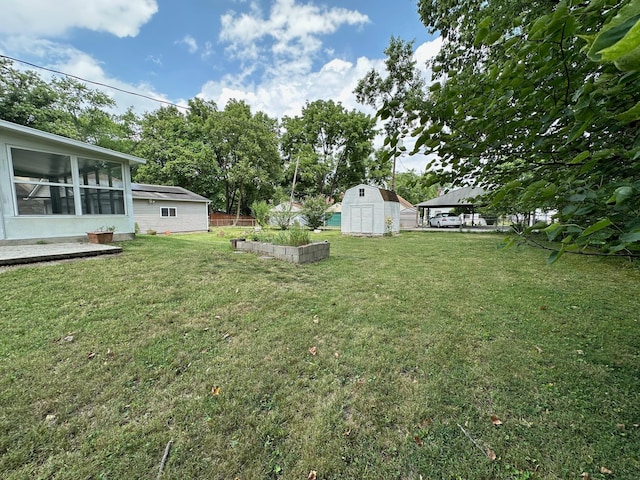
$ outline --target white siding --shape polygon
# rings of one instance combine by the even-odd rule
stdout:
[[[209,227],[208,210],[206,202],[184,202],[165,200],[155,200],[151,202],[145,199],[133,199],[134,221],[138,226],[140,234],[145,234],[149,230],[153,230],[159,233],[169,231],[173,233],[178,232],[186,232],[207,231]],[[170,208],[172,207],[176,209],[176,217],[161,217],[161,208]]]
[[[109,153],[105,148],[98,151],[88,144],[85,149],[79,142],[64,143],[67,139],[60,141],[20,131],[11,131],[1,130],[0,135],[0,242],[48,240],[79,240],[86,239],[86,232],[95,230],[101,227],[115,227],[115,233],[123,238],[130,237],[134,231],[134,222],[132,214],[131,187],[129,168],[129,161],[125,158],[118,158],[118,152]],[[119,215],[21,215],[17,214],[14,185],[12,180],[13,172],[8,150],[12,147],[71,156],[72,160],[79,157],[123,163],[123,173],[125,214]]]
[[[396,202],[384,201],[379,188],[362,184],[351,188],[346,191],[342,202],[341,232],[346,234],[367,235],[382,235],[386,232],[385,217],[392,217],[392,233],[398,233],[400,226],[400,204]],[[359,196],[362,189],[364,196]]]

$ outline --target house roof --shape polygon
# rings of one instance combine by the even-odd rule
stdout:
[[[414,208],[413,204],[399,195],[397,195],[398,200],[401,206],[401,208],[408,209]]]
[[[65,137],[3,120],[0,120],[0,132],[4,131],[18,135],[34,138],[56,144],[62,146],[68,146],[115,159],[126,160],[132,163],[141,164],[147,163],[144,159],[127,154],[119,152]]]
[[[429,208],[436,207],[447,207],[468,206],[472,206],[478,203],[473,201],[476,197],[489,193],[485,190],[478,187],[463,187],[449,192],[446,194],[417,204],[416,207],[425,207]]]
[[[202,202],[211,202],[206,198],[181,187],[175,186],[152,185],[148,184],[132,183],[132,195],[134,199],[166,200],[177,201]]]

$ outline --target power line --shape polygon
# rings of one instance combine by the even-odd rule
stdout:
[[[164,100],[159,99],[139,93],[126,90],[110,85],[103,83],[90,80],[77,76],[42,66],[2,54],[0,54],[0,57],[16,62],[24,64],[39,69],[78,80],[118,91],[123,93],[132,95],[154,101],[160,103],[176,107],[176,108],[188,110],[188,107],[180,105]]]

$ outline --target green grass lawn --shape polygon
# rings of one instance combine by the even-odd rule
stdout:
[[[0,477],[4,479],[155,479],[167,442],[172,441],[163,479],[305,479],[315,470],[319,479],[581,479],[584,471],[592,478],[640,479],[640,269],[626,261],[565,255],[555,266],[546,267],[547,252],[525,248],[498,251],[499,235],[409,232],[393,238],[343,238],[336,231],[312,235],[317,240],[331,240],[331,257],[323,262],[299,266],[230,251],[229,238],[214,234],[145,236],[124,244],[121,256],[11,269],[0,273]]]

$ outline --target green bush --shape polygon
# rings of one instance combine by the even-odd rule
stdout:
[[[310,197],[305,200],[302,206],[302,216],[307,220],[307,226],[311,229],[315,229],[323,226],[328,219],[332,216],[332,212],[328,212],[329,206],[323,196],[313,196],[315,197]]]
[[[273,243],[277,245],[298,246],[310,244],[310,238],[309,231],[303,228],[298,224],[296,223],[293,227],[288,230],[281,231],[273,238]]]
[[[258,224],[259,225],[264,228],[268,226],[270,217],[271,207],[266,201],[262,200],[260,201],[254,201],[251,205],[251,211]]]
[[[297,213],[292,211],[291,206],[289,205],[282,204],[282,210],[276,210],[275,208],[270,211],[270,218],[277,227],[282,230],[287,230],[291,226],[293,218],[295,217]]]

